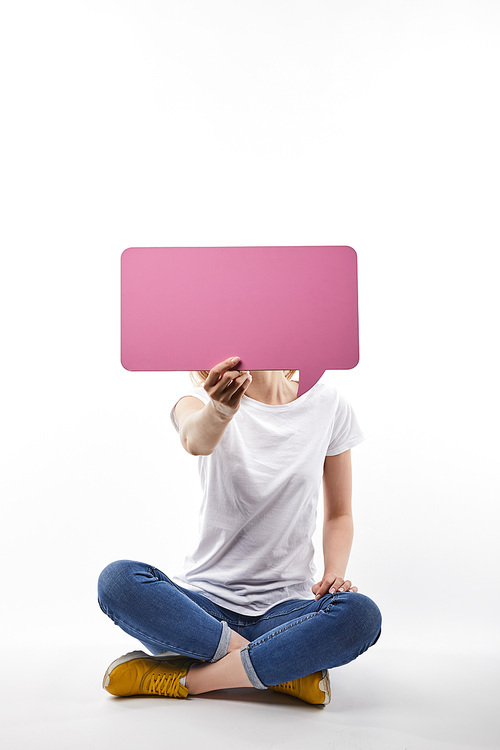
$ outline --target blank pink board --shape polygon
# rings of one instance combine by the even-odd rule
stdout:
[[[352,369],[359,361],[357,278],[357,254],[350,246],[293,246],[245,247],[164,247],[128,248],[121,254],[121,362],[126,369],[134,371],[182,371],[209,370],[217,363],[236,355],[241,357],[238,370],[299,370],[298,397],[312,387],[327,369]]]

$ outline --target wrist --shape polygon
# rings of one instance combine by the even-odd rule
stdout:
[[[343,578],[345,581],[345,575],[346,571],[341,568],[337,566],[337,568],[330,567],[324,571],[323,576],[323,578],[330,577],[334,577],[332,578],[338,577]]]
[[[226,423],[230,421],[233,417],[236,411],[225,405],[212,399],[211,398],[207,405],[211,411],[213,415],[219,420]]]

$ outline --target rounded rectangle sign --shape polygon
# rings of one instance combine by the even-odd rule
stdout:
[[[359,344],[356,251],[350,246],[246,246],[241,247],[130,247],[121,254],[121,362],[126,369],[134,371],[210,370],[215,364],[235,355],[241,356],[238,370],[300,370],[298,398],[318,381],[326,369],[352,369],[359,362]]]

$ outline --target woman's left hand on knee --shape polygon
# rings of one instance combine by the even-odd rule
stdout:
[[[358,592],[358,588],[352,585],[351,581],[333,573],[325,573],[321,581],[313,585],[312,590],[315,595],[316,600],[320,598],[327,593],[334,593],[337,591],[345,591]]]

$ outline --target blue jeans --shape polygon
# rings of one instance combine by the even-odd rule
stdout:
[[[170,651],[202,661],[216,662],[227,654],[232,629],[251,642],[240,649],[241,659],[248,677],[254,687],[261,689],[299,678],[320,670],[341,666],[355,659],[377,641],[381,633],[381,612],[373,600],[360,592],[340,592],[325,595],[318,600],[295,599],[278,603],[263,614],[254,616],[243,615],[217,605],[203,595],[178,586],[159,570],[146,564],[129,560],[121,560],[109,564],[100,575],[98,585],[98,599],[101,609],[123,630],[137,639],[153,654]]]

